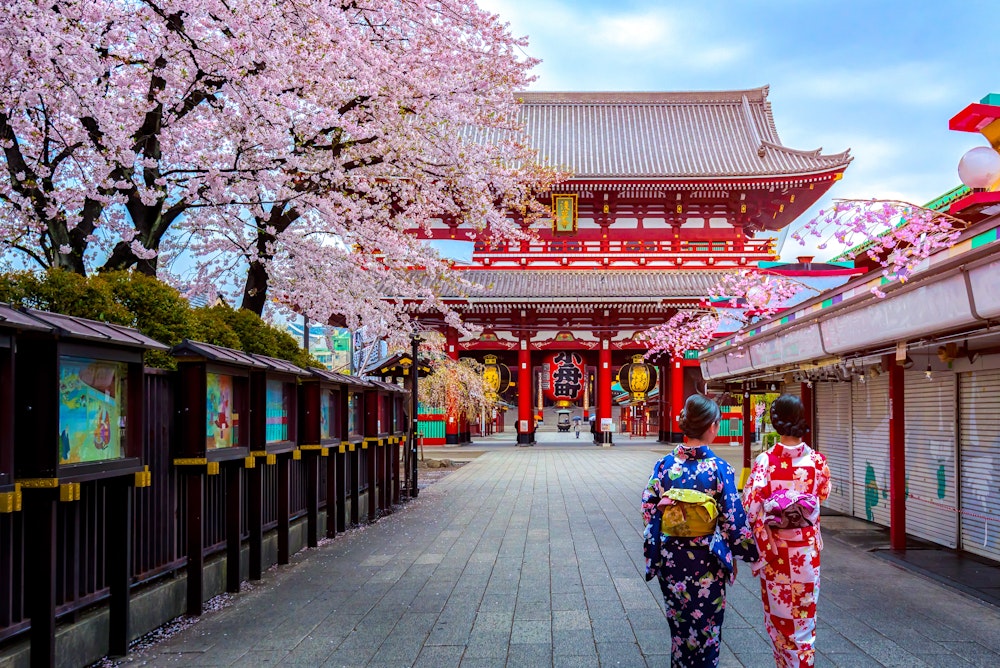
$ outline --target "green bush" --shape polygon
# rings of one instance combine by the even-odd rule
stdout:
[[[0,274],[0,300],[16,307],[28,307],[132,327],[165,345],[172,346],[189,339],[288,360],[300,366],[321,366],[314,358],[299,347],[295,338],[248,311],[236,310],[224,305],[193,309],[177,290],[154,278],[131,272],[112,272],[86,277],[60,269],[49,269],[44,275],[26,271]],[[147,351],[145,361],[150,366],[172,369],[176,366],[173,357],[162,351]]]

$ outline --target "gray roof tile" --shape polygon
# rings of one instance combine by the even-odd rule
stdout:
[[[851,161],[848,151],[824,156],[819,150],[799,151],[783,146],[777,133],[767,93],[767,87],[740,91],[644,93],[611,92],[607,93],[563,93],[521,92],[520,114],[532,146],[537,150],[543,163],[571,171],[575,178],[637,178],[757,177],[816,174],[842,168]]]
[[[441,295],[445,298],[467,297],[474,301],[493,298],[499,299],[622,298],[705,298],[727,271],[638,270],[634,271],[610,270],[465,270],[460,276],[473,285],[460,294]]]

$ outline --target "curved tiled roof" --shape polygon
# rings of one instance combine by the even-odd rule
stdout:
[[[441,295],[445,299],[463,297],[475,301],[492,299],[511,300],[549,300],[570,299],[577,301],[608,299],[676,299],[681,298],[696,299],[705,298],[727,271],[663,271],[649,270],[633,271],[611,270],[468,270],[460,275],[473,286],[464,286],[462,294]]]
[[[824,156],[819,150],[801,151],[782,146],[767,97],[768,87],[746,90],[710,92],[589,93],[571,92],[560,93],[520,92],[520,115],[530,141],[543,163],[571,171],[576,179],[619,178],[652,178],[757,177],[818,174],[844,168],[851,160],[848,151]]]

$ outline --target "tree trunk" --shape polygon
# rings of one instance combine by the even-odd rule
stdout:
[[[259,261],[253,261],[249,267],[242,300],[241,308],[252,312],[261,317],[267,297],[269,277],[265,265]]]

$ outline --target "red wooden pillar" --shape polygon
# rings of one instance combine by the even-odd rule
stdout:
[[[815,438],[813,434],[815,410],[814,405],[813,389],[811,384],[803,382],[800,389],[801,400],[804,408],[804,413],[806,425],[809,430],[807,437],[805,437],[808,443],[815,444]]]
[[[671,438],[671,422],[669,393],[671,388],[669,373],[669,364],[660,364],[658,370],[658,381],[659,385],[658,402],[659,425],[658,426],[658,441],[664,443],[670,442]]]
[[[671,412],[669,424],[671,439],[674,442],[683,442],[683,436],[678,423],[677,418],[684,406],[683,358],[679,357],[672,357],[670,364],[670,396]]]
[[[446,444],[451,445],[457,445],[460,441],[460,431],[459,418],[449,406],[446,416]],[[458,360],[458,335],[457,330],[450,328],[446,330],[446,353],[452,360]]]
[[[886,357],[882,367],[889,368],[889,411],[890,415],[889,432],[890,522],[890,547],[894,550],[906,550],[906,516],[905,501],[906,497],[905,434],[905,424],[904,420],[905,408],[904,374],[903,368],[890,357]]]
[[[602,432],[601,427],[604,420],[610,420],[612,416],[612,392],[611,388],[612,380],[610,339],[607,334],[601,335],[598,365],[597,390],[597,441],[604,446],[613,444],[612,432]]]
[[[518,422],[517,427],[518,445],[533,445],[534,423],[532,401],[533,380],[532,374],[528,335],[523,333],[519,344],[518,359],[518,374],[517,378],[518,390]]]
[[[742,398],[742,432],[741,437],[743,452],[743,466],[739,482],[739,488],[742,489],[749,477],[752,463],[752,452],[751,445],[753,433],[749,417],[752,409],[751,402],[750,393],[744,390]]]

